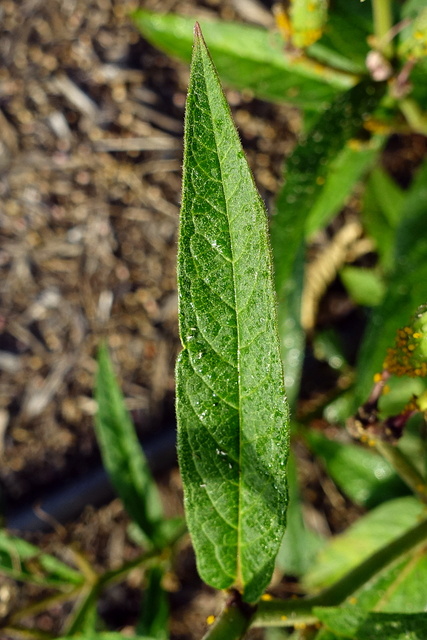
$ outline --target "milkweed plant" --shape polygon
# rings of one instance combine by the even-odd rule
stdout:
[[[7,616],[2,627],[9,638],[20,635],[22,618],[66,599],[74,602],[61,638],[125,638],[120,632],[107,632],[96,606],[102,590],[124,579],[136,567],[143,569],[144,583],[140,617],[134,637],[158,640],[169,639],[165,575],[173,570],[177,547],[188,526],[199,574],[207,585],[223,592],[223,607],[207,619],[205,639],[237,640],[262,627],[265,640],[294,639],[424,640],[427,636],[427,509],[425,413],[427,409],[427,161],[420,156],[404,186],[384,167],[384,153],[396,138],[423,140],[427,133],[427,11],[424,0],[393,2],[389,0],[292,0],[275,5],[271,29],[234,22],[199,20],[186,16],[137,9],[132,18],[145,38],[164,51],[188,61],[192,53],[185,121],[183,180],[178,249],[179,330],[182,346],[175,371],[178,457],[184,492],[185,519],[166,519],[161,501],[122,398],[105,345],[100,345],[95,397],[99,406],[95,426],[105,468],[132,521],[130,534],[141,546],[141,555],[116,569],[98,574],[74,547],[69,563],[45,553],[3,529],[0,535],[0,570],[12,579],[54,589],[56,594]],[[284,180],[269,215],[257,190],[220,83],[263,99],[300,108],[303,126],[294,150],[284,161]],[[322,467],[344,502],[355,505],[361,517],[333,536],[313,527],[306,515],[304,489],[300,482],[298,450],[303,446]],[[326,330],[315,320],[320,299],[332,281],[339,281],[364,323],[356,360],[349,358],[336,326]],[[373,261],[347,260],[339,248],[340,230],[314,264],[307,261],[307,248],[336,220],[346,219],[340,213],[351,199],[357,215],[356,238],[363,238]],[[335,375],[335,385],[307,412],[299,401],[304,360],[308,353]],[[279,597],[291,578],[297,597]],[[40,637],[38,629],[26,629],[25,634]]]

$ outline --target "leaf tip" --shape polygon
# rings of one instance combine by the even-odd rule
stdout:
[[[203,38],[202,32],[201,29],[199,22],[196,21],[194,28],[194,36],[197,38]]]

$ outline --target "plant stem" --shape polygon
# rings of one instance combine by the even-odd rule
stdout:
[[[85,585],[80,585],[67,592],[56,593],[40,600],[36,602],[34,602],[19,609],[10,615],[7,621],[8,624],[16,624],[18,620],[28,616],[36,614],[43,610],[46,610],[48,607],[72,600],[79,596]]]
[[[393,54],[393,49],[391,41],[390,43],[389,32],[391,31],[393,24],[391,5],[391,0],[372,0],[373,8],[374,29],[376,48],[388,58],[391,58]]]
[[[389,462],[400,477],[422,502],[427,503],[427,488],[425,480],[416,468],[399,448],[379,439],[375,441],[375,445],[379,453]]]
[[[25,639],[48,640],[55,640],[55,636],[50,633],[41,631],[36,629],[31,629],[23,627],[15,626],[8,626],[3,628],[3,631],[7,634],[9,634],[13,637],[19,636]]]
[[[426,540],[427,536],[427,519],[426,519],[399,537],[376,552],[344,576],[330,587],[318,594],[304,599],[283,601],[275,599],[260,602],[252,622],[252,626],[292,626],[296,623],[309,625],[316,622],[316,618],[312,612],[314,606],[336,606],[340,604],[387,566]]]
[[[228,604],[212,626],[208,630],[202,640],[241,640],[251,624],[256,608],[241,602],[238,597]]]

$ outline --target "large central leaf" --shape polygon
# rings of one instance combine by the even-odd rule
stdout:
[[[283,375],[278,342],[275,301],[265,208],[256,189],[214,67],[200,32],[196,26],[186,118],[183,194],[180,228],[178,267],[180,333],[183,346],[177,365],[178,454],[184,485],[186,514],[195,549],[199,571],[203,579],[216,588],[238,587],[247,602],[256,602],[270,580],[275,558],[284,530],[287,498],[286,481],[286,463],[288,451],[288,411],[283,389]]]

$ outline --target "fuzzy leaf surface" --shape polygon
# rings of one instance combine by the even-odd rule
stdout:
[[[219,589],[236,586],[247,602],[255,602],[269,582],[284,529],[287,499],[286,464],[288,449],[288,413],[283,384],[283,374],[278,341],[274,289],[265,209],[255,186],[214,67],[200,32],[196,30],[186,112],[183,189],[178,258],[178,278],[181,340],[184,347],[177,364],[178,455],[183,479],[187,520],[195,549],[199,572],[206,582]]]

